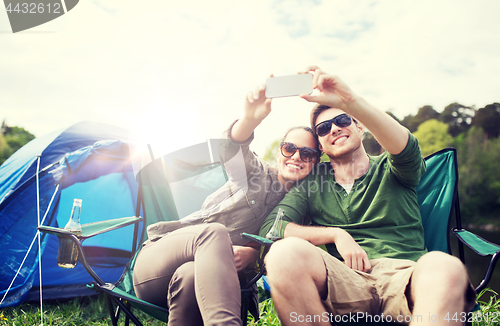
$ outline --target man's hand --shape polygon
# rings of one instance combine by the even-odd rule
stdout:
[[[349,233],[344,230],[340,229],[336,229],[335,242],[336,247],[339,253],[342,257],[344,259],[344,263],[349,267],[356,270],[367,272],[371,269],[371,265],[369,261],[368,257],[366,253],[356,242]]]
[[[356,96],[348,86],[337,76],[328,74],[324,72],[316,66],[310,66],[302,73],[314,72],[313,77],[313,88],[317,90],[311,94],[301,94],[300,97],[310,102],[314,102],[332,107],[341,109],[347,112],[349,111],[344,109],[348,109],[348,105],[355,100]]]
[[[353,92],[338,76],[327,74],[316,66],[309,66],[302,73],[306,73],[314,71],[313,82],[313,86],[315,89],[311,95],[301,94],[300,97],[310,102],[314,102],[342,110],[353,117],[368,129],[383,148],[390,154],[396,155],[402,152],[408,143],[408,130],[401,125],[386,113],[377,109]]]
[[[242,270],[251,264],[255,262],[258,256],[258,251],[255,249],[251,247],[239,246],[233,246],[234,258],[235,264],[238,272]]]

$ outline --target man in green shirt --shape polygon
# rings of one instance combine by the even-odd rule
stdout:
[[[441,252],[426,253],[424,238],[416,192],[420,177],[426,170],[416,138],[390,116],[376,109],[352,92],[348,86],[336,76],[326,74],[316,67],[308,67],[307,72],[314,71],[313,83],[316,93],[300,96],[308,101],[317,103],[311,114],[311,125],[318,136],[321,150],[329,156],[330,162],[320,164],[301,184],[293,188],[268,217],[261,227],[260,235],[265,236],[273,224],[277,211],[281,208],[286,213],[279,232],[282,239],[275,243],[266,257],[266,265],[274,304],[283,325],[328,325],[332,321],[357,321],[363,318],[373,321],[389,321],[422,325],[453,325],[452,315],[468,312],[475,301],[475,294],[470,285],[465,267],[457,258]],[[369,129],[386,152],[378,157],[368,156],[362,144],[364,126]],[[327,251],[314,247],[325,244]]]

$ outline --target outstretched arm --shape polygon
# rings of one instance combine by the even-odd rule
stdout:
[[[265,96],[265,87],[261,86],[252,91],[248,92],[245,99],[244,110],[244,114],[242,118],[237,121],[233,127],[231,134],[232,139],[237,142],[243,142],[249,138],[254,130],[271,111],[271,99],[267,99]]]
[[[314,71],[313,80],[313,87],[318,91],[310,95],[302,93],[301,97],[310,102],[314,102],[343,110],[348,114],[352,116],[368,128],[380,144],[388,153],[395,155],[401,153],[404,149],[408,141],[408,131],[395,120],[386,113],[379,110],[374,107],[357,95],[337,76],[325,73],[316,66],[311,66],[306,68],[306,72]]]

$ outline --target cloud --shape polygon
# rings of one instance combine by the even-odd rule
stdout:
[[[495,80],[500,74],[500,49],[499,22],[495,17],[500,5],[493,1],[428,1],[410,2],[376,1],[254,1],[250,3],[229,1],[151,1],[139,7],[135,1],[83,1],[67,14],[32,30],[52,33],[0,34],[2,39],[0,95],[0,118],[6,118],[9,124],[22,126],[39,136],[78,121],[88,119],[156,131],[165,138],[165,128],[185,137],[192,130],[201,131],[197,137],[218,138],[231,121],[241,116],[243,99],[247,91],[264,82],[270,73],[277,75],[292,74],[312,64],[339,75],[358,93],[380,109],[389,110],[401,118],[427,104],[439,111],[452,102],[480,107],[498,100],[499,85]],[[297,98],[273,100],[273,111],[257,129],[253,148],[262,156],[266,147],[293,125],[307,125],[310,104]],[[8,25],[0,14],[0,27]]]

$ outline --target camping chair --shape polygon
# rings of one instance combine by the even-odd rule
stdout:
[[[175,152],[155,160],[140,170],[137,177],[139,184],[139,193],[135,216],[82,225],[82,235],[78,236],[59,228],[40,226],[38,230],[62,237],[70,238],[77,245],[79,254],[78,259],[95,281],[87,287],[102,293],[106,296],[111,318],[113,325],[117,325],[119,316],[122,311],[126,314],[125,324],[128,325],[130,320],[137,325],[142,325],[132,311],[132,307],[140,310],[164,322],[168,322],[168,309],[163,308],[139,299],[135,295],[133,287],[132,274],[136,258],[142,244],[147,238],[146,230],[147,226],[160,221],[174,221],[199,209],[206,197],[224,184],[228,178],[227,174],[220,163],[197,164],[193,165],[184,160],[188,156],[194,153],[199,157],[198,153],[207,150],[202,146],[183,153]],[[85,257],[85,253],[81,242],[87,238],[123,227],[131,224],[135,225],[133,239],[132,257],[118,282],[114,284],[106,283],[95,273]],[[242,321],[246,325],[248,310],[258,319],[258,302],[256,282],[262,274],[263,270],[250,280],[245,280],[241,287],[242,301]],[[209,162],[214,160],[211,155]],[[262,261],[258,262],[262,267]]]
[[[500,253],[500,246],[487,241],[462,228],[458,192],[458,173],[456,149],[448,148],[439,151],[425,158],[427,169],[421,179],[417,189],[418,202],[420,206],[426,247],[430,251],[440,251],[451,254],[450,237],[450,232],[454,214],[456,226],[451,230],[458,238],[459,258],[465,263],[463,244],[467,245],[476,253],[483,256],[492,256],[484,278],[476,288],[477,293],[484,289],[491,278],[496,263]],[[247,235],[254,240],[265,246],[270,246],[272,241],[256,236]],[[338,322],[337,325],[380,325],[380,322],[366,322],[362,323]],[[480,309],[477,304],[475,310]]]

